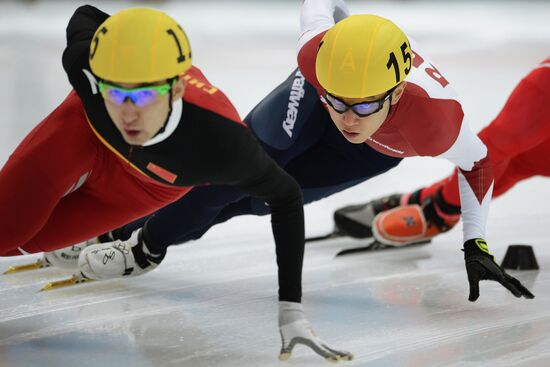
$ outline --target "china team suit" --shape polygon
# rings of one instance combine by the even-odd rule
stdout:
[[[479,137],[486,145],[490,153],[495,179],[494,197],[500,196],[520,181],[537,175],[550,177],[550,93],[547,88],[550,84],[550,57],[542,62],[523,79],[519,83],[509,97],[504,107],[495,119],[479,133]],[[440,188],[444,201],[449,204],[460,207],[460,198],[458,190],[458,177],[456,171],[453,175],[422,190],[420,199],[431,195]]]
[[[299,302],[304,241],[302,195],[297,183],[273,162],[239,118],[237,112],[223,93],[211,85],[198,68],[191,68],[184,76],[188,83],[183,99],[174,103],[169,117],[162,131],[142,146],[131,146],[125,142],[107,113],[94,76],[90,71],[88,57],[91,40],[96,30],[108,15],[91,6],[83,6],[75,12],[67,28],[67,47],[63,55],[63,65],[76,94],[72,92],[62,104],[33,130],[12,155],[0,175],[0,213],[4,228],[0,254],[8,255],[57,249],[104,233],[150,213],[179,198],[197,184],[230,184],[264,201],[270,205],[280,274],[281,300]]]
[[[459,167],[460,194],[463,204],[465,240],[484,237],[493,177],[485,146],[470,129],[460,104],[447,81],[414,43],[404,49],[402,57],[409,59],[410,72],[404,94],[377,132],[363,144],[352,144],[345,139],[332,122],[323,98],[324,92],[316,77],[315,62],[322,37],[335,23],[334,14],[346,17],[348,13],[343,2],[338,2],[337,12],[333,11],[331,2],[312,1],[306,0],[302,7],[302,35],[299,42],[298,63],[300,68],[256,106],[245,121],[270,155],[297,180],[303,190],[305,203],[325,197],[385,172],[398,164],[403,157],[430,156],[448,159]],[[165,243],[183,242],[198,238],[212,225],[242,214],[265,214],[269,208],[259,201],[246,197],[239,199],[238,194],[223,187],[198,188],[184,198],[162,210],[164,215],[151,218],[149,230],[163,233]],[[190,216],[196,203],[212,209],[202,218],[195,217],[196,225],[178,219]],[[138,222],[125,228],[122,237],[128,237],[132,230],[144,224]],[[213,197],[225,197],[227,204],[223,209]],[[179,222],[179,225],[163,223],[165,216]]]

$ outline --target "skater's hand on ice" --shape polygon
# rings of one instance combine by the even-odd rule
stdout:
[[[353,355],[348,352],[336,350],[326,345],[326,343],[315,335],[309,323],[305,317],[301,303],[291,302],[279,302],[279,325],[282,341],[282,346],[279,357],[280,360],[286,360],[290,358],[293,349],[296,344],[302,344],[309,347],[318,354],[330,361],[353,360]]]
[[[464,243],[465,264],[470,288],[469,301],[475,302],[479,296],[479,282],[482,280],[491,280],[496,281],[506,288],[517,297],[524,297],[530,299],[535,297],[527,288],[522,285],[520,281],[506,273],[494,260],[493,256],[489,254],[486,242],[481,239],[470,239]]]

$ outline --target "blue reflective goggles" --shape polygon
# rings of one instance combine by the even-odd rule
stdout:
[[[171,89],[171,85],[167,83],[160,85],[154,85],[143,87],[127,89],[100,81],[98,84],[100,92],[104,98],[117,105],[121,105],[128,99],[137,106],[142,107],[154,102],[159,96],[164,96]]]
[[[385,102],[387,100],[390,98],[395,88],[395,87],[388,91],[388,92],[385,96],[378,100],[365,102],[361,102],[356,104],[350,105],[338,98],[325,91],[325,100],[336,112],[341,114],[345,112],[350,108],[354,113],[360,117],[365,117],[373,114],[378,112],[382,109]]]

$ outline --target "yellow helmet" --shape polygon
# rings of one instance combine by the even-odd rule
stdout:
[[[90,66],[94,74],[104,80],[127,83],[147,83],[172,78],[181,74],[191,67],[191,51],[187,36],[176,21],[163,12],[157,10],[145,8],[130,8],[121,11],[109,17],[96,31],[90,47]]]
[[[316,75],[321,86],[330,93],[338,96],[350,98],[360,98],[374,96],[388,91],[397,85],[407,76],[411,69],[412,58],[410,45],[406,36],[394,23],[387,19],[378,16],[366,15],[352,15],[339,22],[326,32],[320,44],[316,60]]]

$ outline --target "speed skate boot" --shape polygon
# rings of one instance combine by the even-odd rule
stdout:
[[[401,205],[401,194],[395,194],[373,200],[367,203],[347,206],[336,210],[334,213],[335,231],[343,235],[359,239],[372,237],[372,231],[371,229],[373,221],[376,215],[384,211],[386,211]]]
[[[428,196],[420,203],[420,190],[406,196],[406,205],[399,206],[387,211],[377,214],[374,220],[372,229],[374,238],[378,241],[384,244],[396,246],[401,246],[419,242],[424,242],[439,234],[450,230],[460,220],[460,207],[454,206],[444,202],[440,188],[432,195]]]
[[[52,266],[65,269],[75,270],[78,266],[78,259],[82,250],[87,247],[94,244],[112,241],[113,238],[111,233],[107,233],[75,245],[57,250],[43,253],[43,259],[42,259],[47,266]]]
[[[81,253],[78,260],[78,268],[84,278],[95,280],[104,280],[118,278],[128,276],[135,276],[143,274],[152,270],[158,266],[165,256],[166,251],[159,255],[150,253],[148,249],[144,238],[148,237],[145,233],[145,229],[139,229],[134,231],[128,240],[116,240],[116,241],[92,245],[84,249]]]

